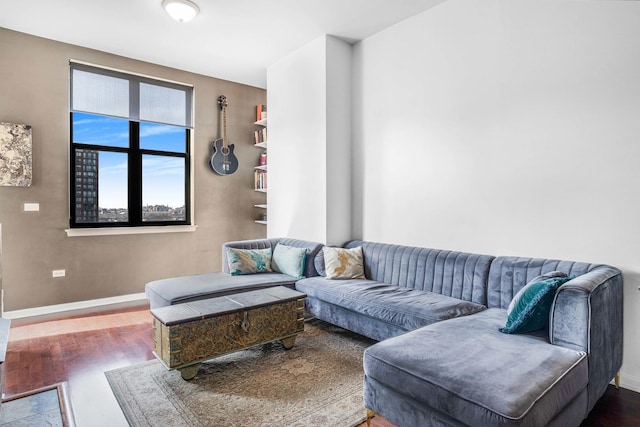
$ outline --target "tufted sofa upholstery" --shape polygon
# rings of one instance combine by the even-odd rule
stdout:
[[[321,251],[316,258],[316,268],[321,276],[304,279],[297,282],[295,288],[307,294],[307,309],[312,315],[377,340],[383,340],[432,323],[459,316],[475,313],[486,309],[486,282],[493,257],[445,250],[406,247],[379,243],[353,241],[346,244],[347,248],[362,246],[363,250],[366,279],[344,280],[328,280],[324,277],[324,264]]]

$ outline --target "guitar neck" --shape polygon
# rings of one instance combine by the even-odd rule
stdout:
[[[225,95],[220,95],[218,99],[218,104],[222,114],[223,122],[223,130],[222,135],[223,145],[226,149],[227,144],[226,123],[226,109],[228,105],[227,99]]]
[[[227,147],[227,136],[226,113],[226,103],[225,106],[223,108],[223,146],[226,147]]]

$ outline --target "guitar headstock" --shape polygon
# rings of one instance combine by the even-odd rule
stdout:
[[[223,108],[228,106],[228,104],[226,96],[222,95],[220,95],[218,99],[218,104],[220,109],[222,110]]]

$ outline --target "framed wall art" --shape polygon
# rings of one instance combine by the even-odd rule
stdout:
[[[27,187],[32,185],[32,133],[31,126],[22,124],[16,124],[0,122],[0,185],[5,186],[14,186]]]

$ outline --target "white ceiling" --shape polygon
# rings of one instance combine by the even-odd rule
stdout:
[[[0,0],[0,27],[6,28],[47,38],[245,84],[265,88],[267,67],[292,51],[325,34],[337,36],[351,42],[358,41],[398,22],[441,3],[446,0],[194,0],[200,9],[200,14],[190,23],[179,23],[170,18],[163,9],[159,0]]]

